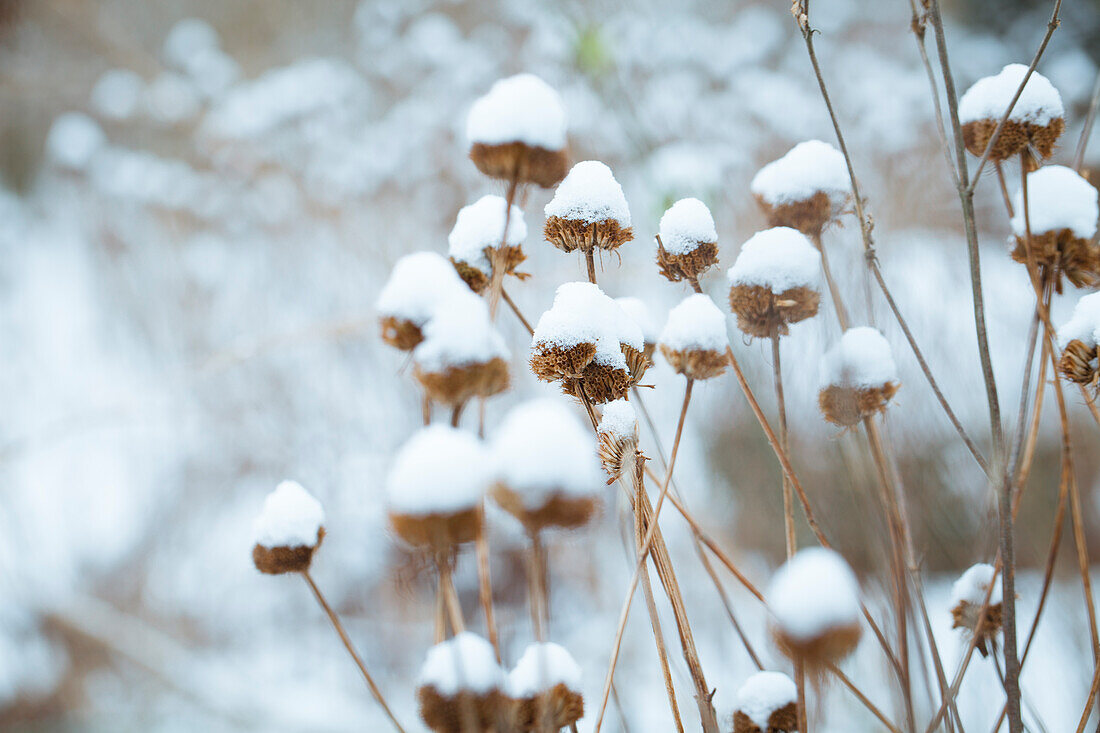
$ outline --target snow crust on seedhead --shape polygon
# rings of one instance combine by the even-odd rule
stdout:
[[[560,398],[541,398],[522,403],[510,411],[493,437],[491,448],[500,481],[519,496],[525,508],[531,511],[541,509],[554,494],[575,498],[596,497],[605,480],[598,461],[593,438]]]
[[[440,425],[433,425],[420,430],[411,437],[398,452],[386,480],[386,491],[391,511],[414,516],[455,513],[476,507],[484,494],[491,486],[496,475],[490,452],[475,435],[467,431]]]
[[[485,195],[476,202],[461,208],[448,238],[448,255],[455,260],[463,262],[488,274],[491,270],[491,264],[483,251],[487,248],[501,247],[505,224],[506,201],[503,197],[495,195]],[[510,209],[507,233],[503,240],[504,246],[519,246],[524,242],[528,233],[522,210],[513,204]]]
[[[324,512],[321,504],[305,489],[295,481],[283,481],[265,499],[261,513],[255,520],[253,528],[253,542],[266,548],[285,547],[314,547],[318,541],[318,533],[324,522]]]
[[[1028,221],[1024,221],[1023,190],[1017,192],[1014,205],[1015,215],[1010,222],[1016,237],[1024,237],[1029,223],[1032,236],[1068,229],[1079,239],[1091,240],[1096,232],[1100,206],[1097,189],[1073,169],[1058,165],[1048,165],[1028,174],[1027,178],[1028,194]]]
[[[762,671],[751,675],[738,690],[736,700],[736,710],[749,717],[761,731],[767,731],[769,727],[768,722],[772,713],[789,704],[797,702],[797,689],[793,681],[786,675],[780,672]]]
[[[726,274],[731,285],[761,286],[770,289],[774,295],[793,288],[805,287],[816,291],[820,289],[821,279],[821,255],[804,234],[790,227],[774,227],[757,233],[744,243],[734,264]]]
[[[751,192],[773,206],[808,200],[819,192],[825,193],[833,204],[834,209],[841,208],[850,195],[851,187],[849,174],[843,154],[830,144],[817,140],[809,140],[796,145],[782,157],[762,167],[754,177],[750,185]]]
[[[614,299],[627,315],[639,328],[642,334],[644,343],[649,344],[656,344],[660,331],[658,324],[646,304],[641,298],[627,296]]]
[[[531,643],[526,649],[507,679],[507,691],[510,696],[517,699],[531,698],[548,691],[560,684],[577,694],[581,693],[582,670],[567,650],[558,644],[550,642]]]
[[[418,686],[432,686],[441,695],[452,696],[465,691],[480,695],[503,688],[505,682],[505,673],[496,660],[494,650],[489,642],[472,632],[461,632],[448,641],[437,644],[430,649],[420,671]]]
[[[599,161],[590,160],[576,163],[558,186],[552,199],[545,207],[544,213],[547,218],[553,217],[589,223],[611,220],[617,221],[621,227],[628,228],[632,225],[629,208],[622,188],[607,165]]]
[[[443,256],[433,252],[423,251],[403,256],[396,263],[376,302],[376,308],[381,316],[391,316],[412,322],[422,327],[435,313],[440,304],[450,298],[467,293],[468,289],[456,272],[452,263]]]
[[[779,629],[787,636],[803,642],[818,638],[830,630],[858,625],[860,617],[859,586],[856,576],[841,556],[832,550],[821,548],[809,548],[800,551],[777,571],[766,593],[767,604]]]
[[[897,371],[889,343],[879,331],[870,327],[855,327],[846,331],[838,343],[828,350],[822,358],[819,373],[820,384],[822,388],[833,386],[856,388],[878,388],[898,380]]]
[[[1008,64],[996,75],[981,78],[970,87],[959,101],[959,116],[961,124],[981,120],[991,120],[1000,121],[1020,86],[1029,67],[1021,64]],[[1007,119],[1013,121],[1045,126],[1055,119],[1064,117],[1064,109],[1060,94],[1047,78],[1037,72],[1033,72]]]
[[[568,348],[584,343],[594,343],[596,347],[595,363],[618,368],[628,368],[620,346],[625,344],[639,351],[643,350],[645,341],[641,329],[620,306],[594,284],[585,282],[572,282],[560,285],[556,292],[552,307],[541,316],[534,330],[532,345],[550,345]]]
[[[1060,347],[1064,349],[1073,339],[1083,342],[1087,348],[1095,348],[1100,342],[1100,291],[1081,297],[1075,306],[1071,318],[1059,328],[1057,334]]]
[[[626,439],[636,438],[638,426],[637,416],[631,403],[623,399],[608,402],[604,407],[602,416],[598,426],[598,432],[608,434],[617,438]]]
[[[484,364],[496,358],[507,360],[509,355],[504,339],[493,325],[485,301],[467,290],[445,300],[424,327],[424,340],[413,350],[413,360],[420,369],[427,372],[439,372],[449,367],[456,367],[472,364]]]
[[[706,294],[691,294],[670,311],[666,324],[659,337],[659,343],[664,347],[677,351],[693,350],[724,351],[728,344],[725,315]]]
[[[659,224],[659,233],[662,245],[669,254],[679,255],[691,253],[702,243],[717,243],[717,233],[713,218],[707,206],[697,198],[684,198],[674,203],[663,215]]]
[[[952,608],[963,602],[976,606],[981,606],[986,596],[990,583],[995,583],[989,599],[989,605],[994,606],[1002,602],[1002,592],[1000,579],[992,565],[984,563],[978,563],[966,570],[953,584],[950,604]]]
[[[466,132],[469,142],[496,145],[517,142],[550,150],[562,150],[566,144],[566,116],[560,95],[540,78],[530,73],[522,73],[495,82],[488,93],[475,101],[467,117]]]

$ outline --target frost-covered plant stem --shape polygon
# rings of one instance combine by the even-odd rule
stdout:
[[[784,395],[780,354],[780,338],[776,324],[771,338],[772,360],[780,435],[780,440],[785,453],[790,454],[789,436]],[[782,492],[784,511],[785,542],[786,554],[788,561],[794,554],[797,547],[794,519],[792,487],[787,476],[781,472]]]
[[[396,730],[400,733],[404,733],[404,729],[397,720],[359,654],[352,643],[336,613],[331,607],[311,576],[308,570],[301,573],[304,579],[351,657],[362,675],[372,695],[382,708]]]

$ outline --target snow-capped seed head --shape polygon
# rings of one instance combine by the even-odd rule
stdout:
[[[1077,287],[1093,287],[1100,284],[1100,246],[1093,244],[1100,208],[1097,189],[1072,169],[1064,166],[1049,165],[1028,174],[1028,219],[1024,218],[1023,191],[1016,193],[1015,214],[1011,222],[1017,243],[1012,255],[1016,261],[1026,264],[1031,260],[1056,275],[1055,289],[1061,293],[1061,273]]]
[[[598,161],[582,161],[574,166],[558,186],[552,199],[544,208],[546,218],[544,233],[548,241],[567,253],[577,249],[588,252],[594,249],[612,250],[633,239],[630,213],[622,188],[607,165]]]
[[[747,334],[759,339],[789,334],[788,325],[814,316],[818,312],[821,284],[821,255],[805,235],[790,227],[775,227],[757,233],[743,245],[735,263],[728,272],[730,287],[729,299],[731,310],[738,317],[738,327]]]
[[[596,456],[592,438],[561,399],[545,398],[528,401],[512,409],[495,434],[491,446],[499,477],[493,495],[497,503],[522,522],[529,532],[536,532],[546,527],[575,528],[587,523],[597,508],[603,479]]]
[[[1012,109],[989,155],[989,160],[999,162],[1026,152],[1029,171],[1038,167],[1038,159],[1048,158],[1065,127],[1063,104],[1059,93],[1046,78],[1037,72],[1033,72]],[[971,154],[982,157],[1000,120],[1008,109],[1029,68],[1021,64],[1008,64],[998,74],[980,79],[967,90],[960,100],[958,109],[965,145]]]
[[[475,435],[463,430],[437,425],[422,429],[413,435],[398,452],[386,480],[386,490],[391,525],[400,538],[412,545],[446,552],[455,545],[475,539],[481,525],[480,507],[482,498],[495,482],[495,470],[490,452]]]
[[[1092,293],[1079,299],[1069,320],[1057,330],[1058,340],[1063,352],[1059,365],[1059,371],[1066,379],[1085,386],[1097,386],[1100,382],[1100,293]]]
[[[733,733],[770,733],[774,731],[796,731],[798,726],[797,713],[797,689],[793,681],[786,675],[780,672],[762,671],[751,675],[740,688],[737,693]]]
[[[999,632],[1003,625],[1002,610],[1002,593],[1000,579],[993,565],[979,563],[970,568],[953,584],[951,598],[952,628],[964,629],[976,637],[976,647],[984,657],[988,654],[988,641]]]
[[[559,730],[573,724],[584,716],[584,703],[581,691],[581,670],[567,650],[557,644],[546,642],[532,644],[528,646],[512,671],[508,674],[507,687],[510,697],[517,702],[516,720],[518,730]]]
[[[509,355],[503,339],[492,323],[484,300],[466,291],[446,301],[424,328],[424,340],[413,350],[414,374],[433,401],[454,407],[462,406],[473,397],[489,397],[507,389],[510,380],[507,360]]]
[[[671,310],[666,324],[659,337],[659,342],[661,353],[677,373],[682,374],[690,379],[706,379],[720,375],[726,369],[728,341],[725,316],[709,297],[703,294],[693,294],[684,299],[681,303]]]
[[[812,669],[840,661],[855,648],[861,636],[859,586],[855,574],[839,554],[825,548],[808,548],[800,551],[777,571],[766,593],[766,601],[772,615],[771,632],[780,651],[790,659],[803,661]]]
[[[253,561],[259,571],[269,574],[276,574],[305,571],[309,568],[314,550],[320,545],[324,535],[324,513],[321,504],[297,482],[283,481],[265,499],[262,511],[255,521],[253,528]]]
[[[831,145],[818,140],[811,140],[797,144],[782,157],[764,166],[753,178],[750,188],[772,227],[786,226],[797,229],[808,236],[819,235],[824,227],[838,217],[851,197],[851,184],[846,162],[842,153]]]
[[[497,81],[487,94],[474,103],[467,118],[466,132],[470,145],[470,158],[484,175],[521,184],[532,183],[547,188],[561,180],[569,166],[566,149],[566,116],[560,95],[536,75],[523,73]]]
[[[407,351],[413,349],[423,338],[422,329],[434,314],[441,302],[457,294],[463,294],[466,289],[451,263],[445,258],[433,252],[417,252],[400,258],[395,265],[376,302],[383,340],[396,348]]]
[[[495,261],[505,274],[514,274],[516,268],[525,258],[521,245],[528,235],[522,210],[513,204],[508,210],[506,199],[495,195],[486,195],[473,204],[463,207],[457,215],[455,224],[448,237],[448,255],[462,278],[475,292],[481,293],[489,286]],[[505,223],[507,219],[507,231],[505,235]]]
[[[633,406],[625,400],[619,399],[606,404],[598,427],[598,447],[601,464],[609,477],[608,483],[612,483],[621,476],[624,470],[628,469],[637,450],[638,438],[638,428],[637,419]]]
[[[650,312],[648,307],[642,299],[635,297],[629,296],[614,299],[615,301],[635,324],[639,327],[643,338],[645,355],[651,358],[659,336],[660,327]]]
[[[468,730],[467,726],[474,725],[476,730],[490,730],[505,712],[506,700],[503,689],[506,684],[505,672],[497,662],[492,646],[481,637],[470,632],[462,632],[449,640],[433,646],[429,651],[420,672],[417,693],[422,721],[432,730],[444,732]]]
[[[660,220],[657,253],[657,264],[662,275],[672,283],[686,279],[690,281],[695,280],[713,265],[717,264],[718,256],[716,228],[709,209],[703,202],[695,198],[686,198],[678,201],[666,211]]]
[[[819,373],[820,378],[819,407],[825,419],[832,423],[846,427],[854,425],[862,419],[883,411],[900,386],[889,343],[875,328],[858,327],[847,330],[839,341],[822,358]]]

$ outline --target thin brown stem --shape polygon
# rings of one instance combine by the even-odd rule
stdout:
[[[444,561],[438,562],[439,582],[450,624],[455,634],[465,632],[465,624],[459,600],[453,583],[452,570],[453,559]]]
[[[528,320],[524,316],[516,304],[509,295],[502,287],[501,292],[501,296],[525,329],[529,335],[533,335],[534,331]]]
[[[778,324],[773,329],[771,338],[773,370],[781,444],[785,453],[790,454],[789,437],[783,386],[780,351],[780,339],[778,331]],[[789,479],[781,473],[782,493],[784,512],[786,555],[788,560],[792,558],[797,548],[795,529],[792,490]]]
[[[540,642],[544,641],[544,609],[543,588],[541,568],[541,544],[538,532],[531,532],[528,556],[528,568],[529,602],[533,633],[536,640]]]
[[[361,673],[372,695],[382,708],[396,730],[400,733],[404,733],[404,729],[397,720],[384,698],[381,692],[347,634],[340,619],[327,601],[307,570],[301,572],[301,574],[338,635],[341,641]]]
[[[503,259],[502,254],[507,246],[507,237],[511,216],[511,212],[518,185],[518,176],[514,174],[509,183],[505,204],[504,224],[499,248],[490,248],[487,252],[491,267],[491,272],[489,292],[489,307],[491,319],[495,321],[496,314],[503,291],[503,280],[506,273],[506,269]]]
[[[803,731],[809,733],[808,716],[805,691],[806,685],[804,664],[800,658],[794,662],[795,672],[795,679],[797,694],[797,715],[799,723],[798,731]]]
[[[849,328],[850,320],[844,303],[830,266],[827,253],[822,240],[820,233],[811,235],[811,239],[821,256],[822,269],[840,327],[842,332]]]
[[[1002,165],[1000,161],[995,161],[994,165],[1003,202],[1010,219],[1015,216],[1014,209],[1011,199],[1008,192]]]
[[[893,733],[902,733],[866,696],[839,668],[832,664],[826,665],[830,671],[887,729]]]
[[[1097,111],[1100,106],[1100,73],[1098,73],[1081,133],[1075,151],[1072,167],[1080,173],[1089,140],[1096,117]]]
[[[494,613],[490,561],[490,551],[484,516],[484,504],[480,509],[482,515],[481,528],[475,541],[475,547],[479,588],[479,598],[485,619],[488,639],[494,650],[498,663],[502,661],[499,646],[498,635]]]
[[[592,248],[589,248],[584,251],[587,269],[588,279],[590,283],[595,284],[597,283],[594,259],[594,252]]]
[[[451,426],[456,428],[459,426],[462,412],[465,405],[464,403],[459,403],[452,407],[451,421],[450,422]]]

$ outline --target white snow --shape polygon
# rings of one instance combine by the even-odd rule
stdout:
[[[106,145],[106,138],[100,126],[89,116],[78,112],[60,114],[51,125],[46,141],[46,152],[49,158],[60,166],[75,170],[83,170],[88,164],[94,155]]]
[[[437,513],[456,513],[477,506],[483,495],[493,484],[495,472],[489,451],[475,435],[467,431],[440,425],[433,425],[417,431],[398,452],[386,480],[386,492],[390,509],[403,514],[422,515]]]
[[[805,235],[795,229],[787,227],[775,227],[757,233],[744,243],[734,265],[728,270],[728,278],[731,285],[763,286],[777,294],[792,288],[803,287],[819,290],[821,281],[821,255]]]
[[[1089,240],[1095,235],[1100,208],[1097,189],[1085,179],[1070,168],[1058,165],[1049,165],[1027,174],[1029,222],[1025,222],[1022,190],[1018,191],[1015,197],[1014,209],[1016,213],[1011,222],[1014,233],[1019,237],[1024,237],[1026,232],[1025,225],[1029,223],[1031,234],[1037,235],[1069,228],[1077,238]]]
[[[491,446],[500,481],[518,495],[527,509],[536,510],[542,507],[555,495],[571,497],[590,497],[597,494],[605,482],[596,453],[595,440],[561,399],[543,398],[525,402],[511,410],[494,434]]]
[[[143,107],[149,118],[159,124],[167,126],[180,124],[194,119],[201,111],[202,103],[198,90],[190,79],[182,74],[172,71],[165,71],[160,74],[145,87],[142,100]]]
[[[1100,292],[1082,296],[1075,306],[1071,318],[1059,328],[1057,334],[1060,347],[1064,349],[1072,340],[1081,340],[1087,347],[1094,348],[1100,341]]]
[[[576,163],[558,186],[552,199],[544,208],[545,217],[556,216],[565,219],[594,223],[607,220],[615,220],[623,227],[631,227],[631,218],[628,205],[622,188],[607,165],[598,161],[590,160]]]
[[[324,522],[324,512],[320,503],[298,483],[293,481],[283,481],[265,499],[261,513],[253,524],[253,542],[267,548],[285,547],[316,546],[318,533]]]
[[[618,438],[637,438],[638,423],[635,411],[631,403],[623,399],[608,402],[604,407],[602,416],[597,429],[601,433],[606,433]]]
[[[736,709],[750,718],[761,731],[768,731],[768,720],[773,712],[789,704],[797,702],[797,689],[793,681],[786,675],[780,672],[762,671],[751,675],[738,690],[736,700]]]
[[[633,322],[638,326],[642,333],[644,344],[655,344],[659,336],[659,325],[652,315],[646,303],[640,298],[629,296],[614,299]]]
[[[210,49],[217,49],[220,44],[219,37],[215,29],[206,21],[196,18],[187,18],[177,22],[171,29],[166,37],[163,48],[164,60],[180,69],[186,69],[190,60],[197,54]]]
[[[541,316],[534,330],[532,345],[553,345],[568,349],[580,343],[595,343],[597,348],[595,362],[615,368],[627,368],[620,346],[626,344],[640,351],[644,348],[644,338],[639,327],[615,301],[607,296],[596,285],[586,282],[570,282],[558,287],[552,307]]]
[[[483,250],[487,249],[500,247],[503,238],[507,246],[517,246],[523,243],[528,234],[522,210],[513,204],[509,213],[507,236],[504,237],[506,201],[503,197],[487,194],[474,203],[461,208],[448,238],[448,254],[455,260],[463,262],[487,274],[491,273],[491,265]]]
[[[821,387],[836,386],[858,388],[878,388],[898,379],[896,366],[893,359],[889,343],[878,330],[868,327],[855,327],[846,331],[839,342],[827,351],[822,358],[819,373]]]
[[[566,144],[566,117],[560,94],[534,74],[523,73],[500,80],[493,84],[489,92],[474,103],[467,117],[466,132],[469,142],[493,145],[520,142],[549,150],[562,150]]]
[[[403,256],[395,264],[388,280],[379,295],[376,304],[377,311],[383,316],[391,316],[410,321],[422,327],[435,313],[440,304],[454,298],[470,293],[469,289],[456,272],[452,263],[439,254],[424,251]]]
[[[671,254],[681,255],[693,252],[701,243],[717,243],[717,232],[711,212],[703,202],[696,198],[684,198],[674,203],[663,215],[659,224],[659,234],[664,249]]]
[[[144,90],[145,82],[136,72],[128,69],[112,69],[103,73],[92,88],[90,96],[90,106],[98,114],[107,119],[118,121],[131,119],[136,112]]]
[[[964,572],[955,582],[952,587],[950,604],[953,609],[961,602],[980,607],[985,600],[991,580],[994,584],[989,600],[989,605],[995,605],[1002,602],[1002,592],[1000,578],[991,564],[980,563],[974,565]]]
[[[1021,64],[1008,64],[996,75],[982,78],[975,82],[960,99],[958,110],[961,123],[983,120],[1000,121],[1020,86],[1028,67]],[[1033,72],[1009,116],[1012,121],[1046,125],[1053,119],[1065,117],[1061,96],[1050,81],[1037,72]]]
[[[676,351],[698,350],[724,351],[728,344],[725,315],[706,294],[692,294],[671,310],[666,324],[659,337],[660,344]]]
[[[507,683],[508,694],[513,698],[522,699],[536,697],[561,683],[572,692],[580,693],[582,672],[580,667],[566,649],[555,642],[531,643],[508,676]]]
[[[441,695],[452,696],[462,691],[483,694],[505,687],[505,673],[496,660],[493,648],[488,641],[471,632],[461,632],[451,639],[430,648],[420,671],[418,686],[433,686]]]
[[[468,290],[464,294],[446,299],[423,328],[424,339],[413,351],[413,360],[420,369],[430,372],[441,372],[447,368],[473,364],[484,364],[495,358],[508,359],[509,354],[504,340],[493,324],[485,301]]]
[[[750,187],[751,191],[772,205],[779,205],[807,200],[819,192],[827,193],[836,212],[843,206],[851,193],[851,183],[844,155],[830,144],[817,140],[809,140],[796,145],[782,157],[762,167],[753,178]]]
[[[860,619],[859,586],[856,576],[841,556],[832,550],[815,547],[800,551],[777,571],[767,590],[766,601],[776,624],[784,633],[800,641],[810,641],[833,629],[858,624]]]

